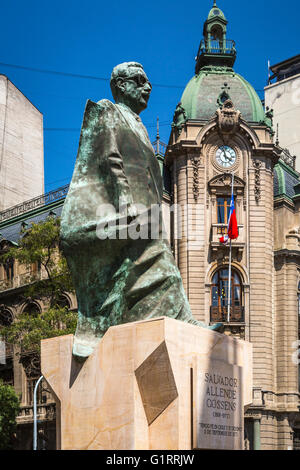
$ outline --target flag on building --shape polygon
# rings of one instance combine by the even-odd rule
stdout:
[[[231,200],[229,216],[228,220],[227,235],[225,235],[219,239],[220,243],[225,244],[231,239],[232,240],[237,239],[239,234],[238,232],[238,228],[235,209],[234,202],[234,196],[232,192]]]

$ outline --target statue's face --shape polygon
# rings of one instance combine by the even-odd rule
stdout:
[[[132,67],[130,70],[130,76],[126,78],[121,79],[119,83],[119,87],[122,94],[120,101],[124,102],[128,106],[136,113],[138,114],[146,108],[148,102],[152,87],[144,71],[140,68],[136,68]]]

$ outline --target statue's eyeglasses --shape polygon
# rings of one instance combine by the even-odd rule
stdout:
[[[140,74],[135,75],[131,76],[126,80],[131,80],[135,82],[139,87],[143,86],[147,83],[150,87],[151,90],[152,88],[152,86],[146,77]]]

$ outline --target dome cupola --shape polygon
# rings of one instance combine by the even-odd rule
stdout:
[[[204,24],[203,33],[203,38],[201,41],[196,59],[196,75],[202,67],[209,64],[214,65],[225,65],[232,67],[234,64],[236,57],[235,41],[227,39],[227,26],[228,22],[224,14],[221,9],[217,7],[215,0],[214,5],[210,11],[207,19]]]
[[[186,86],[180,102],[175,111],[173,127],[182,127],[183,121],[192,120],[209,120],[213,118],[217,110],[222,107],[226,100],[230,100],[233,104],[235,109],[240,111],[243,119],[250,123],[264,123],[266,118],[261,100],[250,83],[234,71],[233,67],[236,57],[235,41],[227,39],[227,26],[228,22],[224,14],[215,1],[204,24],[203,33],[204,37],[201,41],[196,60],[196,66],[195,75]]]

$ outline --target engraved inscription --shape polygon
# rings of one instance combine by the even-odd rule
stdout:
[[[220,361],[212,361],[209,368],[200,372],[198,376],[198,393],[199,399],[198,403],[197,436],[197,448],[204,449],[242,449],[243,443],[243,421],[242,396],[241,369],[237,366],[225,364]]]

